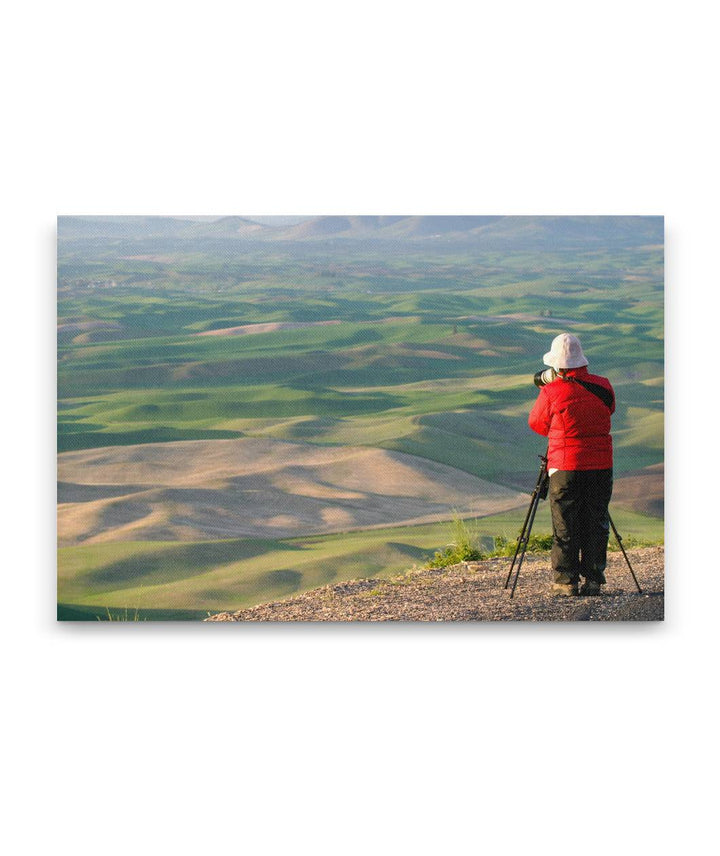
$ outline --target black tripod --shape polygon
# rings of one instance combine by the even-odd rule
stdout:
[[[541,460],[541,466],[537,481],[525,519],[522,530],[517,540],[517,545],[504,588],[508,588],[517,561],[517,566],[509,597],[513,598],[520,571],[528,545],[532,528],[536,514],[539,501],[547,497],[549,486],[549,477],[547,469],[547,456],[539,456]],[[622,538],[618,532],[608,512],[608,519],[614,535],[626,561],[638,592],[643,593],[623,545]]]

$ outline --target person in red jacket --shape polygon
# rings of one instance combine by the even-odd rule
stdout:
[[[613,457],[610,416],[615,411],[615,394],[607,378],[588,373],[587,362],[577,337],[565,333],[556,337],[542,360],[556,372],[555,378],[541,387],[538,398],[529,415],[529,425],[532,430],[548,438],[547,464],[549,476],[549,493],[553,531],[553,541],[551,557],[554,576],[553,593],[560,595],[597,595],[604,584],[609,527],[608,508],[613,486]],[[585,580],[578,590],[581,575]]]

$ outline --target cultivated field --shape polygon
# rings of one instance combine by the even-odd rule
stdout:
[[[105,543],[115,541],[192,541],[220,538],[288,538],[298,533],[316,534],[446,519],[450,508],[463,516],[483,516],[527,504],[530,496],[480,479],[465,472],[415,456],[366,447],[301,444],[262,438],[176,442],[67,453],[59,460],[59,535],[61,545]]]

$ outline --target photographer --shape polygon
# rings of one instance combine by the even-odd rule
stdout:
[[[609,532],[608,507],[612,492],[613,476],[612,439],[610,434],[611,416],[615,409],[615,398],[612,386],[606,378],[590,374],[587,369],[588,363],[577,337],[564,333],[554,338],[549,352],[544,355],[543,362],[552,368],[535,374],[535,384],[540,387],[538,398],[529,415],[529,425],[532,430],[548,438],[547,464],[549,477],[549,492],[553,530],[552,565],[554,574],[553,593],[559,595],[577,595],[580,576],[585,579],[579,594],[598,595],[605,580],[604,574]]]

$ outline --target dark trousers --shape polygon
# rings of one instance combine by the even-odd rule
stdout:
[[[553,529],[552,564],[555,583],[576,584],[581,575],[587,580],[604,584],[609,530],[609,517],[608,508],[612,492],[613,480],[613,469],[606,470],[558,471],[551,475],[549,493]]]

